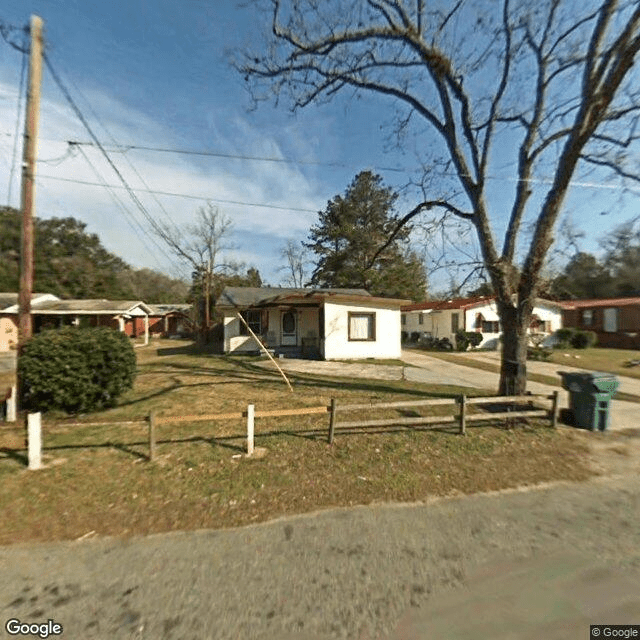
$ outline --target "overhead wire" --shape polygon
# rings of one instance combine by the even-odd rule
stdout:
[[[129,144],[117,144],[111,151],[125,154],[131,150],[140,150],[164,153],[172,153],[176,154],[242,160],[304,165],[333,167],[338,168],[348,168],[353,166],[347,163],[335,162],[326,162],[311,160],[304,160],[287,158],[258,156],[242,154],[236,154],[205,150],[199,150],[164,147],[156,147],[143,145]],[[373,169],[380,171],[385,171],[406,173],[408,169],[399,167],[382,167],[374,166]],[[93,145],[93,143],[88,141],[78,141],[72,140],[68,143],[80,145]]]
[[[9,176],[7,199],[7,203],[10,207],[11,203],[12,186],[17,160],[17,154],[19,135],[19,131],[21,120],[22,112],[23,92],[25,88],[26,68],[27,55],[25,51],[21,51],[21,66],[19,86],[18,97],[17,114],[11,165]]]
[[[165,232],[148,211],[129,184],[104,148],[91,127],[86,118],[71,95],[68,89],[57,72],[54,68],[49,57],[46,52],[43,55],[45,63],[55,82],[72,109],[83,125],[111,168],[114,172],[126,190],[133,202],[156,233],[170,245]],[[173,260],[168,256],[164,250],[160,250],[170,263]]]
[[[126,161],[130,167],[144,186],[147,192],[151,194],[163,213],[170,227],[174,229],[178,236],[181,234],[180,230],[155,194],[152,193],[148,185],[142,176],[132,163],[128,155],[123,155]],[[120,146],[114,137],[105,125],[90,103],[77,85],[71,79],[71,83],[74,87],[76,91],[84,101],[87,107],[95,120],[102,128],[105,133],[111,140],[114,145]],[[81,148],[68,142],[69,147]]]
[[[295,211],[309,213],[317,213],[317,209],[304,208],[269,204],[263,203],[255,203],[225,199],[216,198],[208,196],[202,196],[152,189],[147,189],[133,188],[132,190],[138,192],[169,196],[208,202],[208,201],[241,206],[273,209],[287,211]],[[100,183],[84,180],[60,177],[40,173],[38,178],[41,178],[90,186],[107,186]],[[109,187],[115,189],[124,189],[125,187],[121,185],[111,185],[110,183]]]
[[[127,223],[144,246],[154,257],[159,266],[162,266],[153,252],[146,242],[144,237],[145,231],[137,220],[128,210],[110,186],[106,182],[95,166],[91,161],[83,149],[80,148],[79,151],[98,179],[101,181],[116,205],[124,212]],[[130,218],[136,222],[144,235],[140,235],[140,234],[129,218]]]

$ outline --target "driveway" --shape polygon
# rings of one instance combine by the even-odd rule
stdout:
[[[403,351],[402,357],[405,362],[411,365],[417,369],[406,369],[406,379],[430,383],[436,376],[441,375],[453,380],[457,379],[462,386],[473,386],[490,389],[494,394],[499,384],[499,374],[486,371],[446,361],[416,351]],[[616,400],[612,400],[611,407],[610,429],[615,430],[640,427],[640,404]],[[559,391],[560,404],[561,408],[569,406],[568,392],[563,389],[533,381],[528,381],[527,389],[535,394],[550,394],[554,391]],[[534,365],[544,364],[551,367],[555,370],[568,370],[558,365],[549,365],[549,363],[527,362],[527,370],[536,371]],[[626,388],[636,389],[631,385],[626,381],[639,382],[633,379],[625,378]],[[468,384],[475,381],[473,385]]]
[[[574,357],[567,358],[567,364],[559,364],[547,362],[533,361],[527,361],[527,370],[531,372],[545,375],[553,377],[560,381],[562,377],[558,375],[558,371],[575,372],[592,372],[592,370],[579,367],[579,358]],[[640,398],[640,379],[615,374],[620,382],[619,391],[639,396]],[[466,352],[460,355],[499,364],[501,356],[499,352],[481,351],[475,352]]]

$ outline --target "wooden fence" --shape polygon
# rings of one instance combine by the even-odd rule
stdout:
[[[452,398],[391,402],[372,404],[339,405],[335,399],[331,400],[328,442],[333,443],[336,429],[409,425],[428,425],[439,426],[452,423],[459,425],[459,433],[465,435],[467,422],[506,419],[511,419],[519,417],[548,417],[553,427],[557,427],[558,413],[558,391],[554,391],[552,395],[501,396],[468,398],[464,395]],[[345,422],[337,422],[337,413],[341,412],[413,407],[420,406],[456,406],[460,406],[457,415],[400,417],[373,420]],[[527,404],[526,409],[497,412],[489,412],[469,414],[467,410],[468,405],[508,404]],[[533,403],[542,401],[551,401],[550,408],[541,408]]]
[[[329,405],[302,408],[255,411],[255,405],[248,405],[247,410],[229,413],[169,416],[157,416],[153,410],[147,418],[129,421],[57,423],[66,426],[90,426],[137,425],[148,424],[149,460],[156,459],[156,429],[160,425],[173,423],[247,419],[247,455],[251,456],[254,451],[254,422],[256,418],[278,417],[323,414],[329,414],[328,438],[329,445],[334,442],[336,430],[343,430],[380,427],[430,425],[434,428],[450,424],[457,425],[459,434],[465,435],[467,423],[483,421],[519,418],[545,417],[549,419],[553,427],[557,427],[558,413],[558,390],[549,395],[501,396],[467,398],[464,394],[456,398],[440,398],[373,403],[341,404],[334,397]],[[383,410],[436,406],[454,407],[454,414],[434,416],[395,417],[369,420],[337,421],[338,412],[375,412]],[[469,413],[468,406],[497,405],[506,405],[510,403],[514,410],[488,412]],[[543,401],[551,402],[550,407],[539,407]],[[524,409],[515,409],[515,405],[527,405]]]

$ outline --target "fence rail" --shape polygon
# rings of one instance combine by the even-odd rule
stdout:
[[[174,423],[225,420],[240,420],[246,418],[247,424],[247,456],[254,452],[254,419],[258,418],[329,414],[328,439],[329,444],[333,444],[336,429],[349,429],[398,426],[441,425],[458,424],[460,434],[465,434],[467,423],[477,421],[498,420],[522,417],[548,417],[553,427],[557,427],[558,413],[558,391],[554,391],[551,395],[497,396],[468,398],[464,395],[454,398],[440,398],[340,405],[336,398],[332,398],[330,405],[258,411],[250,404],[246,410],[227,413],[173,416],[157,416],[153,410],[147,418],[127,421],[98,422],[54,423],[49,426],[95,426],[148,424],[149,460],[156,458],[156,430],[159,425]],[[431,406],[459,406],[459,412],[441,416],[426,416],[396,417],[367,420],[362,419],[338,422],[337,418],[338,412],[372,411]],[[501,405],[510,403],[530,405],[524,410],[468,413],[468,406],[473,405],[479,406],[488,404]],[[540,401],[551,401],[551,408],[540,408]]]

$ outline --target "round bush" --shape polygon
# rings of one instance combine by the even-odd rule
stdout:
[[[571,343],[572,339],[576,332],[574,328],[569,327],[565,327],[557,330],[554,335],[556,339],[556,348],[567,348]]]
[[[136,359],[133,347],[128,337],[122,333],[109,328],[87,328],[67,327],[57,330],[47,330],[35,335],[25,346],[23,354],[19,359],[18,370],[22,380],[22,406],[33,411],[61,410],[71,413],[87,412],[115,406],[118,396],[132,387],[136,372]]]
[[[577,349],[584,349],[589,348],[595,345],[597,341],[597,334],[592,331],[576,331],[571,339],[571,346]]]

